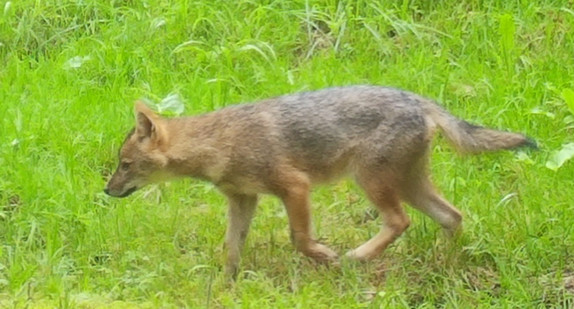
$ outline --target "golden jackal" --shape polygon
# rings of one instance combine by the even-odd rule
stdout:
[[[281,199],[287,211],[293,243],[300,252],[319,261],[330,261],[338,255],[326,246],[315,241],[312,235],[309,196],[312,185],[336,179],[347,174],[352,175],[371,201],[381,213],[384,223],[379,233],[362,245],[346,254],[351,258],[365,260],[375,257],[404,232],[410,222],[400,202],[404,201],[429,216],[450,232],[457,230],[461,223],[461,213],[436,192],[429,178],[428,167],[429,147],[435,128],[440,128],[448,140],[460,151],[472,153],[535,145],[533,141],[520,134],[494,130],[472,125],[456,118],[431,101],[409,92],[377,86],[351,86],[294,94],[266,100],[257,103],[232,106],[196,117],[164,118],[157,115],[142,103],[135,103],[136,127],[128,135],[121,149],[119,165],[104,191],[111,196],[124,197],[152,182],[174,177],[194,177],[212,182],[229,200],[229,221],[225,240],[228,253],[226,267],[227,274],[237,274],[241,251],[255,210],[258,194],[264,193],[273,194]]]

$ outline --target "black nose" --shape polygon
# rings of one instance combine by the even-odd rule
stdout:
[[[109,191],[108,188],[105,188],[103,191],[107,194],[109,195]]]

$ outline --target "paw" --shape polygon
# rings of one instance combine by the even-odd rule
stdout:
[[[225,276],[228,280],[235,281],[237,278],[239,271],[239,264],[237,263],[232,263],[228,262],[225,266]]]
[[[357,250],[350,250],[345,254],[345,258],[358,261],[362,260],[362,257],[359,257],[357,253]]]
[[[360,247],[353,250],[348,251],[345,255],[346,258],[349,259],[356,261],[363,262],[368,261],[374,258],[374,256],[376,255],[362,247]]]
[[[313,243],[309,248],[303,251],[305,255],[312,258],[318,262],[325,263],[337,260],[338,256],[333,250],[326,246],[318,243]]]
[[[458,225],[453,228],[443,228],[444,233],[448,238],[455,239],[459,237],[462,233],[462,225]]]

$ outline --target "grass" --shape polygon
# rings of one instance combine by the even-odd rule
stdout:
[[[573,162],[567,162],[555,171],[544,167],[553,152],[573,140],[574,119],[562,95],[574,87],[574,10],[570,1],[355,1],[350,4],[338,1],[92,1],[26,1],[0,1],[0,307],[17,308],[295,307],[338,308],[371,307],[572,307],[574,295],[574,200],[572,196]],[[345,262],[338,268],[317,266],[295,252],[290,243],[285,212],[276,198],[263,198],[243,255],[242,272],[236,285],[227,284],[222,273],[222,245],[225,229],[225,201],[211,185],[191,179],[148,188],[128,199],[111,199],[101,192],[117,161],[117,152],[127,130],[133,125],[133,101],[142,96],[156,101],[175,92],[185,101],[186,114],[198,114],[229,105],[291,92],[360,83],[396,86],[436,99],[452,113],[476,123],[525,133],[539,140],[540,152],[507,152],[460,158],[439,138],[434,147],[432,168],[437,186],[465,215],[465,231],[457,241],[448,241],[434,222],[410,209],[412,228],[378,259],[365,265]],[[363,222],[368,203],[354,184],[346,181],[314,190],[314,220],[316,235],[341,253],[361,243],[378,231],[378,220]]]

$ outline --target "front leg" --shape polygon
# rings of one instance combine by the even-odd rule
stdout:
[[[225,244],[227,252],[226,270],[225,271],[227,275],[234,279],[236,278],[238,272],[241,255],[241,251],[245,241],[252,219],[254,215],[257,202],[257,195],[226,194],[229,203],[228,208],[228,224],[226,233]]]
[[[279,195],[285,206],[289,220],[289,224],[291,232],[291,237],[296,249],[305,255],[319,262],[328,262],[333,261],[337,258],[337,254],[327,246],[319,243],[313,239],[311,231],[311,213],[309,195],[310,186],[308,180],[304,177],[298,177],[296,175],[286,175],[285,180],[286,186],[281,190]]]

